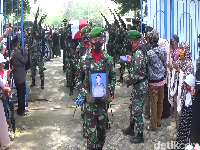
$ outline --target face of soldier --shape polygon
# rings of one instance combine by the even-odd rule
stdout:
[[[96,80],[98,85],[102,84],[101,83],[101,77],[99,76],[97,76]]]
[[[91,41],[92,49],[97,53],[99,53],[103,44],[103,37],[93,37],[95,38],[91,38],[90,43]]]
[[[82,40],[86,43],[90,42],[89,41],[89,33],[85,33],[82,38],[84,39]]]

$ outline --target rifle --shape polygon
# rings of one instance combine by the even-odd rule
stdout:
[[[121,22],[122,27],[123,25],[124,30],[126,30],[126,25],[123,20],[120,16],[118,12],[117,14],[117,12],[114,8],[114,10],[118,17],[120,22]]]
[[[111,13],[112,14],[113,14],[115,22],[115,24],[119,29],[120,27],[119,22],[116,17],[114,13],[113,13],[111,9],[109,9]]]
[[[110,30],[111,26],[108,21],[106,17],[100,12],[102,16],[106,22],[106,24]]]
[[[37,21],[39,14],[39,6],[38,9],[36,13],[34,22],[33,26],[32,35],[37,34]],[[31,46],[33,43],[33,36],[31,40]]]

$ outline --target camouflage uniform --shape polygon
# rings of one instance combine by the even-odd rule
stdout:
[[[80,42],[78,46],[76,47],[77,51],[76,49],[77,52],[77,56],[79,60],[80,60],[82,56],[91,52],[91,48],[90,43],[87,49],[85,48],[87,47],[85,47],[83,42]]]
[[[116,26],[112,25],[110,30],[109,33],[109,39],[107,47],[107,51],[109,55],[113,57],[114,55],[114,49],[113,46],[114,48],[114,44],[115,36],[116,36],[114,32],[115,31],[115,27]]]
[[[130,48],[130,43],[127,37],[125,37],[124,40],[120,55],[121,56],[125,56],[131,53],[130,51],[131,47]],[[120,69],[119,67],[120,75],[120,79],[116,81],[119,82],[123,82],[123,77],[125,70],[125,66],[127,66],[128,71],[130,74],[130,69],[129,71],[130,67],[130,63],[126,63],[126,62],[120,60]]]
[[[66,72],[66,65],[65,61],[66,57],[66,50],[67,46],[66,48],[67,44],[67,36],[66,38],[67,30],[67,26],[65,23],[62,31],[61,34],[61,47],[63,51],[63,71]]]
[[[72,39],[69,39],[67,40],[66,51],[65,55],[66,57],[65,61],[66,65],[66,72],[67,86],[70,87],[70,92],[69,94],[70,96],[73,95],[73,90],[75,83],[74,85],[75,74],[77,67],[78,59],[76,54],[76,50],[75,43]],[[70,31],[69,29],[68,32]]]
[[[105,140],[108,121],[108,102],[104,102],[99,104],[94,103],[94,104],[85,103],[84,106],[84,118],[86,126],[87,134],[86,133],[87,139],[87,147],[89,150],[93,150],[96,148],[102,148],[104,144]],[[90,91],[89,78],[88,68],[93,71],[96,70],[103,70],[107,69],[109,78],[109,85],[108,85],[111,95],[115,94],[114,93],[115,86],[116,80],[116,75],[114,67],[112,58],[107,54],[104,52],[102,52],[101,57],[98,63],[97,64],[94,60],[92,53],[83,56],[76,75],[77,88],[80,92],[81,96],[86,100],[86,96],[89,91]]]
[[[31,59],[32,61],[31,66],[31,70],[32,82],[31,87],[35,86],[35,79],[36,73],[36,69],[37,65],[39,67],[39,71],[41,82],[41,87],[43,90],[44,82],[44,65],[42,52],[41,37],[39,37],[39,32],[42,32],[39,29],[39,27],[37,27],[37,32],[33,31],[33,26],[32,29],[31,36],[29,37],[33,37],[33,43],[31,49]]]
[[[129,88],[132,84],[133,88],[131,96],[131,104],[129,105],[130,113],[130,125],[128,128],[123,130],[123,131],[125,134],[129,134],[131,131],[131,135],[134,135],[134,127],[136,123],[136,130],[138,131],[138,135],[134,138],[131,139],[131,142],[134,143],[139,143],[144,142],[143,135],[144,126],[143,119],[142,115],[144,102],[148,92],[148,88],[147,63],[147,55],[148,54],[144,53],[145,48],[144,45],[140,45],[133,51],[132,52],[132,62],[131,64],[132,68],[130,68],[130,74],[126,76],[125,81],[125,82]],[[133,31],[133,33],[138,33],[137,37],[138,36],[140,36],[139,32]]]

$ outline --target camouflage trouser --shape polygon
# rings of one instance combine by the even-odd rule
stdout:
[[[63,69],[66,69],[66,61],[65,63],[66,59],[65,61],[66,57],[66,49],[63,49]]]
[[[120,70],[120,75],[123,76],[125,71],[125,68],[126,66],[129,72],[131,63],[127,63],[123,61],[120,60],[120,65],[119,72]]]
[[[131,99],[132,102],[131,103],[129,106],[130,112],[130,122],[134,124],[136,124],[136,130],[139,132],[143,132],[144,128],[143,118],[142,116],[144,103],[145,101],[146,95],[146,91],[144,95],[141,91],[141,93],[138,92],[138,93],[135,91],[137,94],[136,93],[134,97],[134,93]]]
[[[35,79],[36,73],[36,67],[38,64],[39,69],[40,79],[43,80],[44,80],[44,64],[43,57],[41,57],[41,53],[40,52],[32,54],[32,58],[31,69],[31,73],[32,79]]]
[[[105,142],[106,134],[108,123],[108,114],[96,115],[91,114],[93,113],[85,113],[84,119],[87,127],[87,149],[90,150],[95,150],[95,148],[102,147],[104,147],[103,146]]]
[[[71,60],[69,60],[65,63],[67,64],[66,67],[66,73],[67,85],[71,87],[75,86],[74,85],[74,81],[76,73],[76,63],[75,63]]]
[[[83,103],[81,106],[81,116],[83,120],[83,134],[86,134],[87,130],[87,127],[85,122],[84,117],[85,112],[84,111],[86,108],[86,106],[84,102]]]

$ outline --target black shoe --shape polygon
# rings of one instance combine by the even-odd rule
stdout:
[[[122,130],[124,134],[134,136],[135,135],[134,130],[134,124],[132,124],[126,129],[122,129]]]
[[[70,87],[70,91],[69,96],[72,96],[73,94],[73,87]]]
[[[46,67],[44,67],[44,70],[46,70]]]
[[[142,143],[144,143],[143,135],[143,131],[142,133],[138,133],[137,136],[130,139],[131,143],[137,144]]]
[[[32,79],[32,84],[29,86],[32,87],[36,86],[35,81],[35,79]]]
[[[123,76],[119,76],[121,77],[116,81],[122,83],[123,83]]]
[[[102,147],[98,147],[97,150],[103,150],[103,148]]]
[[[41,80],[41,89],[44,89],[44,80]]]

